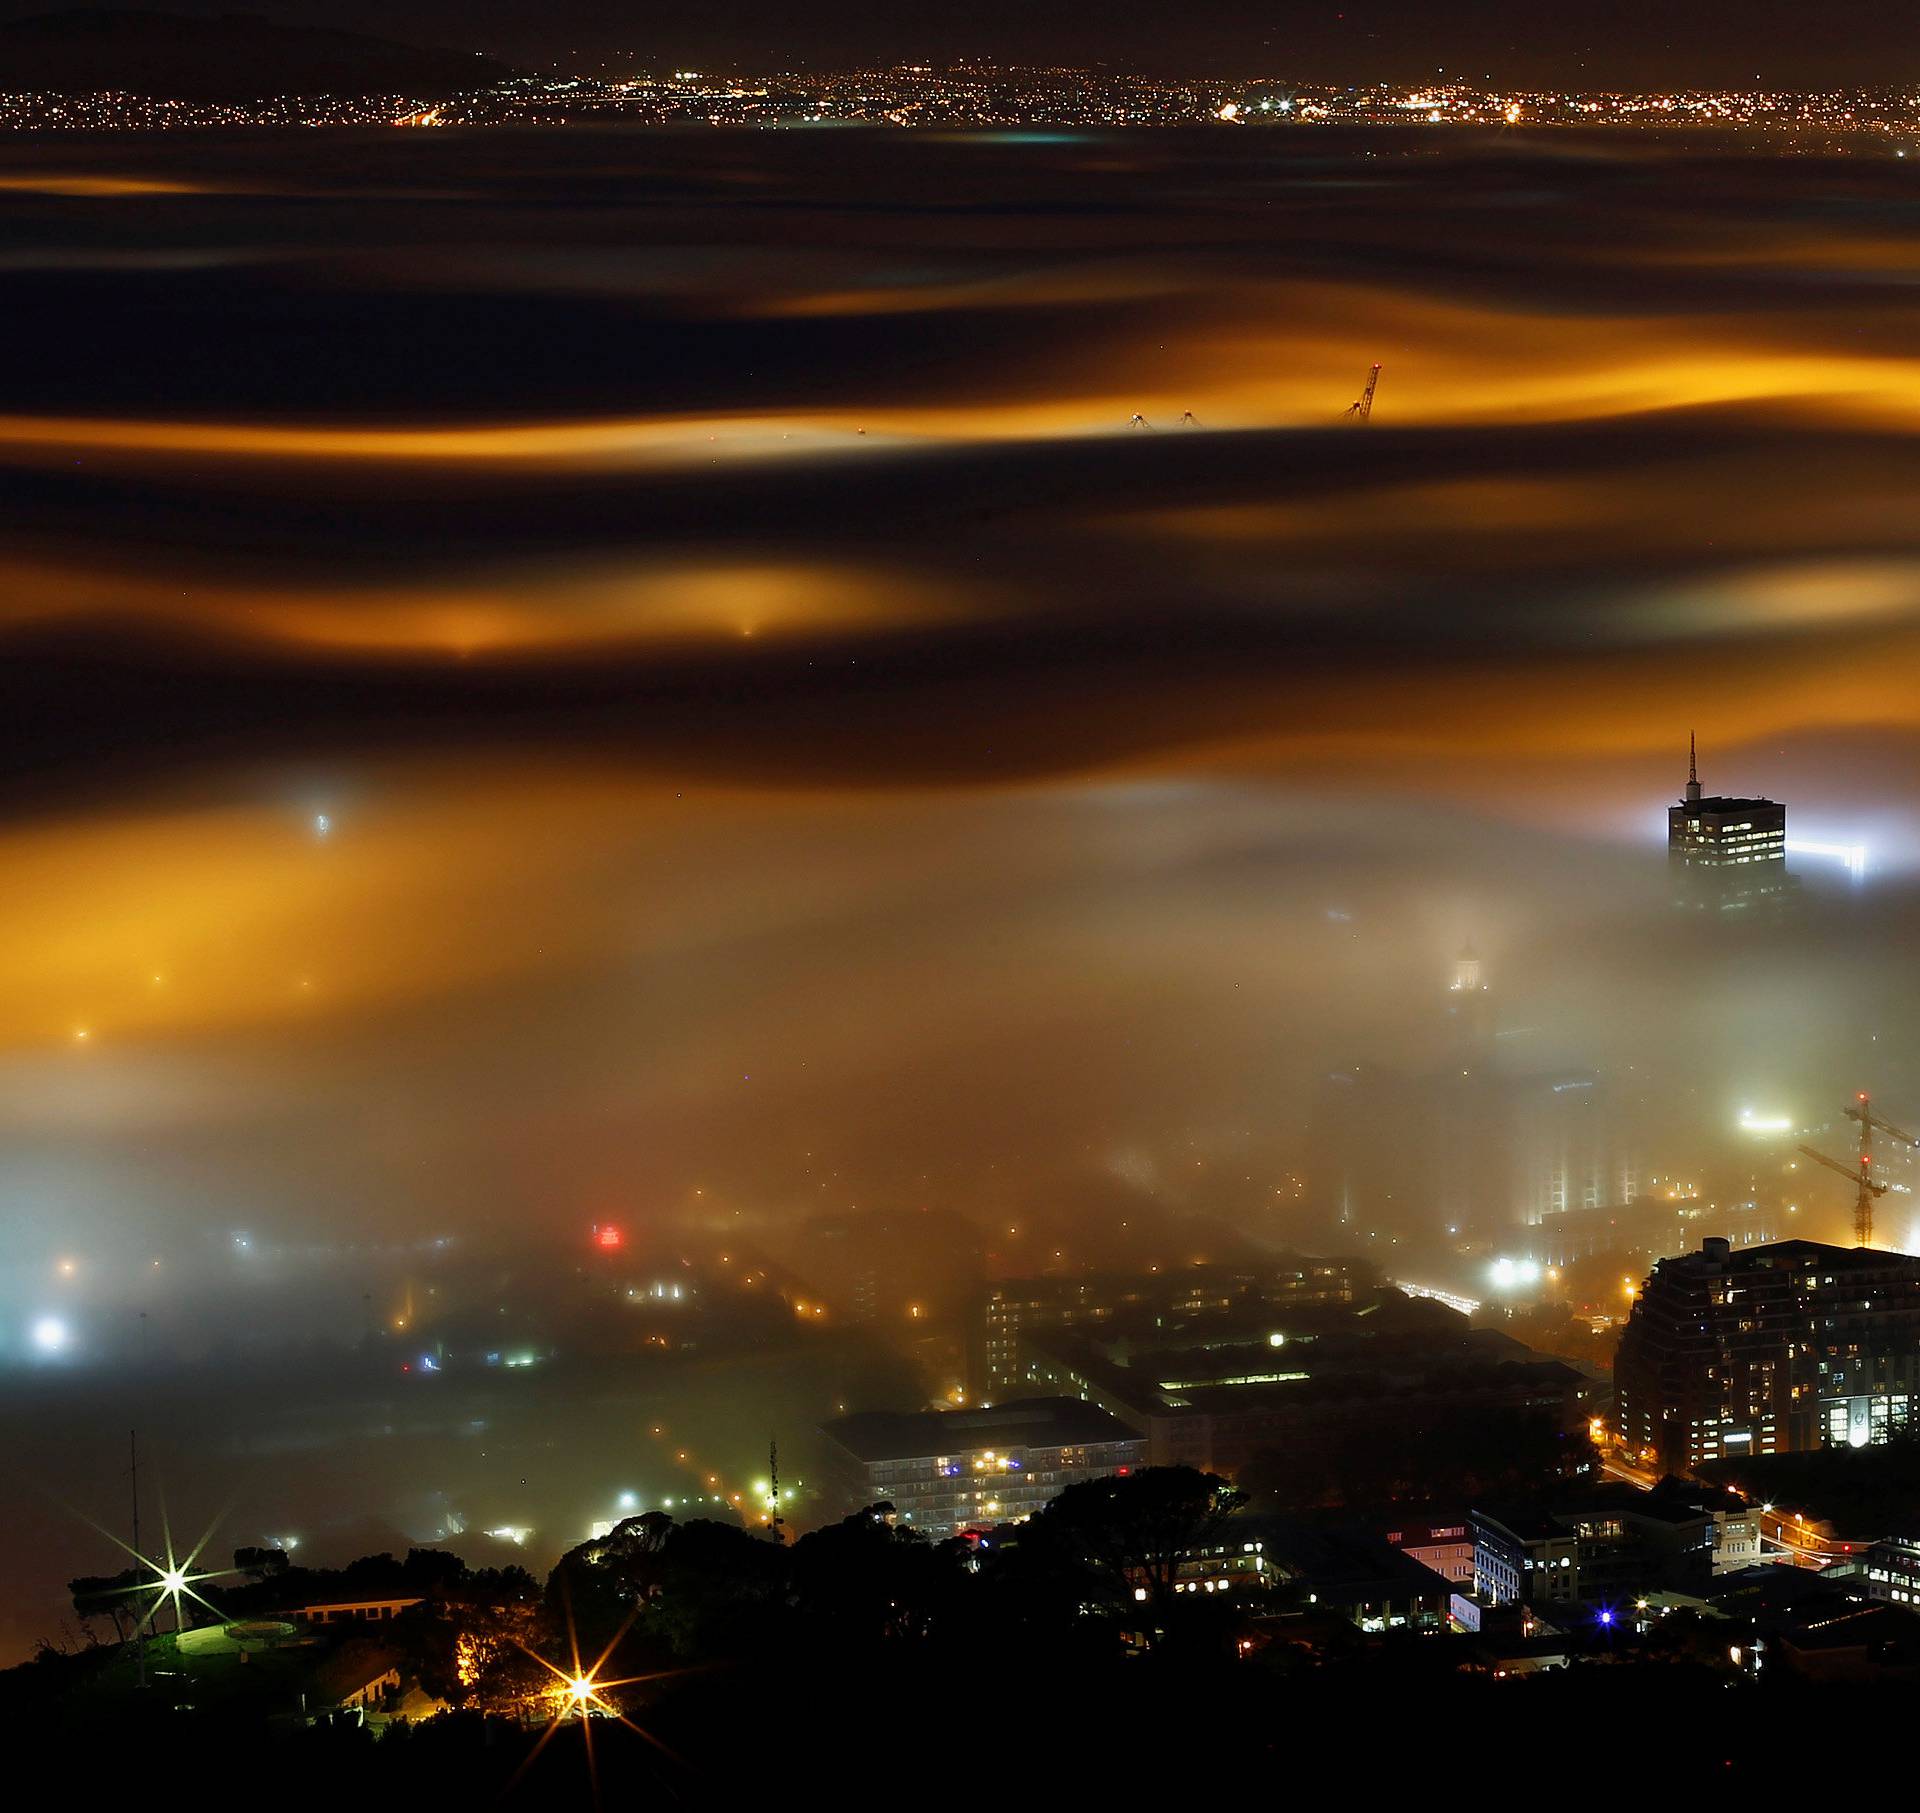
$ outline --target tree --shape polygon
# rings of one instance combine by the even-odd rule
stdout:
[[[698,1518],[674,1528],[661,1553],[659,1586],[648,1611],[648,1626],[665,1637],[678,1657],[705,1660],[742,1654],[765,1643],[786,1603],[790,1551],[732,1525]]]
[[[460,1583],[468,1571],[462,1558],[448,1550],[409,1548],[400,1572],[402,1584],[408,1592],[431,1596],[443,1596]]]
[[[1049,1549],[1078,1563],[1095,1598],[1114,1613],[1137,1617],[1144,1602],[1143,1626],[1149,1643],[1167,1626],[1174,1609],[1174,1587],[1182,1560],[1217,1544],[1244,1497],[1219,1476],[1178,1465],[1086,1481],[1071,1486],[1039,1513],[1030,1526]]]
[[[129,1568],[111,1576],[80,1576],[69,1581],[68,1586],[74,1608],[83,1621],[104,1614],[112,1620],[117,1640],[124,1643],[136,1632],[141,1622],[154,1603],[152,1571],[140,1568]]]
[[[920,1533],[891,1519],[891,1505],[878,1504],[802,1537],[792,1550],[791,1571],[794,1606],[799,1615],[818,1629],[852,1641],[924,1638],[965,1587],[964,1542],[933,1543]]]
[[[571,1618],[583,1642],[603,1643],[658,1591],[664,1568],[664,1555],[677,1526],[665,1512],[650,1512],[621,1521],[604,1537],[593,1538],[564,1554],[549,1575],[544,1596],[549,1613],[561,1619]]]

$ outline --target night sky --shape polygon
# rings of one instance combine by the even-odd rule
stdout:
[[[1909,84],[1920,79],[1920,22],[1910,10],[1863,0],[1628,0],[1571,8],[1508,0],[1449,5],[1427,0],[1337,0],[1296,4],[1201,0],[1177,11],[1135,0],[979,0],[963,8],[904,8],[878,0],[823,0],[797,7],[780,0],[725,0],[695,8],[618,6],[609,0],[557,0],[533,10],[513,0],[253,0],[244,7],[208,0],[170,8],[182,12],[249,12],[289,22],[330,25],[546,63],[576,56],[633,53],[643,64],[677,68],[696,60],[751,69],[967,56],[1006,61],[1118,62],[1156,71],[1262,75],[1325,82],[1432,79],[1437,69],[1467,81],[1570,86]],[[3,0],[0,19],[55,10],[36,0]]]

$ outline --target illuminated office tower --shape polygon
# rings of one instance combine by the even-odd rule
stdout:
[[[1507,1086],[1495,1070],[1494,998],[1486,968],[1470,943],[1455,960],[1444,1001],[1448,1025],[1446,1062],[1433,1081],[1431,1112],[1432,1181],[1437,1221],[1451,1238],[1484,1238],[1499,1234],[1509,1219],[1505,1177]]]
[[[1668,851],[1676,904],[1698,911],[1753,917],[1784,901],[1792,885],[1786,867],[1786,809],[1784,803],[1758,798],[1702,795],[1693,742],[1690,736],[1689,777],[1681,802],[1669,807]]]

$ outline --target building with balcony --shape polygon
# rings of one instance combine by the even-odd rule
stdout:
[[[1726,1238],[1708,1238],[1699,1252],[1660,1260],[1636,1300],[1615,1361],[1615,1414],[1617,1433],[1633,1456],[1671,1472],[1689,1472],[1712,1461],[1820,1448],[1875,1445],[1914,1428],[1920,1397],[1920,1260],[1903,1254],[1798,1241],[1734,1249]]]

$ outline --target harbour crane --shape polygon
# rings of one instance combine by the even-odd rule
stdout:
[[[1371,366],[1362,394],[1349,407],[1345,413],[1346,418],[1356,418],[1361,423],[1369,422],[1375,392],[1382,367],[1378,361]]]
[[[1797,1149],[1805,1156],[1854,1182],[1856,1189],[1854,1224],[1856,1244],[1863,1247],[1872,1245],[1874,1200],[1888,1192],[1890,1186],[1872,1179],[1873,1134],[1876,1129],[1909,1147],[1920,1146],[1919,1140],[1872,1112],[1869,1094],[1861,1091],[1844,1113],[1861,1128],[1856,1163],[1850,1166],[1802,1143]]]

